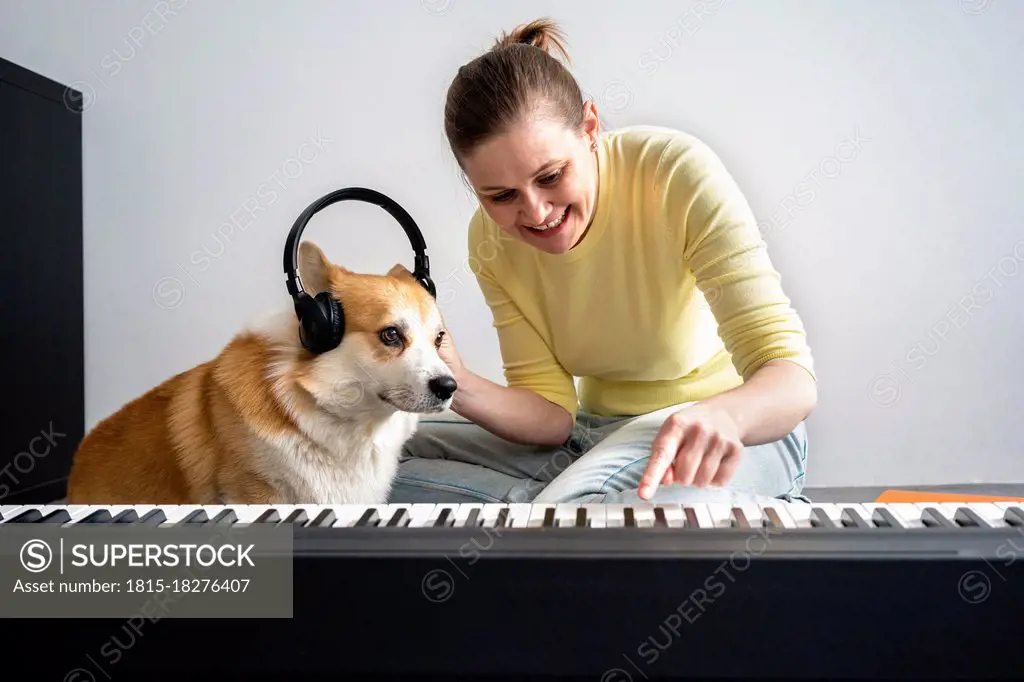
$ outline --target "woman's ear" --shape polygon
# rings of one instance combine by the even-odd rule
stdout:
[[[582,133],[587,138],[586,142],[588,147],[597,140],[601,132],[600,128],[601,126],[599,114],[597,107],[592,99],[588,99],[584,104],[584,112]]]

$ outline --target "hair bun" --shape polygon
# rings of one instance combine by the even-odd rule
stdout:
[[[501,37],[497,39],[492,49],[496,50],[515,45],[527,45],[538,48],[550,54],[554,51],[558,52],[569,62],[569,56],[565,46],[565,36],[557,24],[548,18],[541,18],[518,26],[510,32],[503,32]]]

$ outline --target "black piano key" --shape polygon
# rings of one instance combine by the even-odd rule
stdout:
[[[507,526],[508,521],[509,511],[509,507],[504,507],[500,509],[495,522],[494,527],[498,528]]]
[[[952,528],[957,526],[951,521],[935,507],[928,507],[922,511],[922,522],[925,527],[930,527]]]
[[[623,511],[624,511],[624,527],[636,527],[637,525],[633,508],[631,507],[625,507]]]
[[[480,518],[481,512],[480,508],[472,508],[470,511],[464,523],[464,527],[479,527],[482,523]]]
[[[542,523],[542,527],[546,527],[550,528],[555,526],[555,511],[556,511],[554,507],[548,507],[545,511]]]
[[[39,523],[52,524],[62,524],[70,522],[71,518],[67,510],[56,510],[48,514],[41,519],[40,519]]]
[[[1024,510],[1020,507],[1008,507],[1004,514],[1004,520],[1008,525],[1018,527],[1024,526]]]
[[[581,505],[577,510],[575,518],[575,525],[578,527],[591,527],[591,521],[588,517],[587,509]]]
[[[124,524],[134,524],[139,522],[139,518],[138,514],[135,510],[129,509],[121,512],[114,516],[112,520],[113,523]]]
[[[81,519],[78,523],[86,524],[99,523],[113,523],[113,518],[108,510],[98,510]]]
[[[36,509],[31,509],[11,518],[7,523],[36,523],[43,517],[40,511]]]
[[[767,519],[763,526],[768,528],[783,529],[785,526],[780,516],[775,508],[769,506],[764,508],[764,515]]]
[[[685,527],[698,528],[700,527],[695,511],[692,507],[686,506],[684,507]]]
[[[411,519],[408,509],[403,507],[398,509],[387,522],[386,527],[406,527],[410,523]]]
[[[190,514],[180,521],[178,525],[195,525],[204,524],[209,521],[208,515],[206,514],[205,510],[200,509],[192,512]]]
[[[875,509],[872,516],[872,520],[878,527],[891,528],[899,528],[904,527],[891,511],[882,507],[880,507]]]
[[[218,513],[207,525],[231,525],[237,522],[237,516],[233,509],[225,509]]]
[[[976,527],[991,527],[991,524],[973,510],[968,507],[959,507],[955,513],[953,520],[961,526]]]
[[[655,507],[654,512],[654,527],[668,527],[668,524],[664,509],[661,507]]]
[[[732,526],[739,528],[751,528],[751,525],[743,509],[739,507],[733,507],[731,511],[732,517]]]
[[[454,517],[453,510],[449,507],[448,507],[441,510],[434,524],[435,527],[450,527],[454,525]]]
[[[308,515],[305,510],[300,508],[295,510],[284,519],[283,523],[287,524],[304,525],[309,521]]]
[[[358,527],[377,527],[380,521],[378,511],[374,508],[370,508],[365,511],[356,522],[353,526]]]
[[[165,513],[159,509],[154,509],[143,516],[139,521],[140,524],[147,525],[158,525],[168,522]]]
[[[837,528],[838,526],[826,512],[825,510],[819,507],[813,507],[811,515],[811,523],[812,527],[827,528]]]
[[[280,513],[275,509],[268,509],[255,519],[254,523],[277,523],[281,521]]]
[[[330,509],[324,509],[307,525],[313,527],[326,527],[333,526],[337,518],[335,512]]]
[[[842,524],[846,527],[867,528],[871,528],[874,526],[868,520],[864,519],[862,515],[856,510],[851,508],[846,508],[842,510],[841,518]]]

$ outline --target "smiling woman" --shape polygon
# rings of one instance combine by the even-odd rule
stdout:
[[[803,326],[781,286],[746,200],[719,158],[699,139],[680,131],[646,125],[602,132],[596,107],[553,53],[568,58],[563,35],[551,21],[538,19],[500,37],[492,49],[460,68],[450,87],[444,114],[450,148],[481,204],[469,224],[470,257],[486,248],[493,257],[477,260],[476,277],[492,314],[503,360],[506,386],[492,382],[465,368],[449,333],[440,348],[458,384],[452,408],[462,421],[424,423],[408,443],[391,499],[396,502],[488,501],[591,502],[730,500],[799,496],[806,464],[805,420],[816,404],[816,380]]]

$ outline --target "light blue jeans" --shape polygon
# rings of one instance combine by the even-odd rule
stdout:
[[[731,482],[723,488],[701,488],[679,485],[659,485],[652,500],[643,500],[636,491],[649,460],[651,446],[666,418],[683,406],[673,406],[639,416],[602,417],[580,411],[573,432],[565,444],[556,448],[511,443],[466,420],[447,421],[423,419],[415,435],[406,444],[389,501],[395,503],[645,503],[763,503],[776,499],[808,501],[802,494],[807,457],[806,426],[802,423],[783,439],[767,444],[746,447]]]

